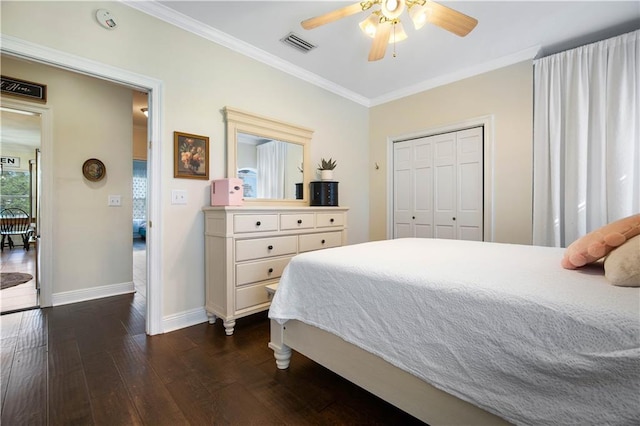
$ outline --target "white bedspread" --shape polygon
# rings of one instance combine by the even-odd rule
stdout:
[[[565,270],[559,265],[564,249],[518,245],[431,239],[400,239],[347,246],[297,255],[283,274],[268,316],[282,323],[289,319],[296,319],[330,332],[380,357],[443,390],[517,424],[543,425],[640,424],[640,289],[610,286],[606,281],[600,265],[577,271]]]

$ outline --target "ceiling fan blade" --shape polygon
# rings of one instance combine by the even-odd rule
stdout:
[[[470,31],[474,29],[478,22],[477,19],[473,18],[455,10],[437,3],[431,0],[427,0],[426,7],[431,9],[431,13],[427,14],[427,20],[431,23],[462,37],[466,36]]]
[[[364,10],[361,4],[359,2],[354,4],[335,10],[319,16],[307,19],[301,22],[301,25],[304,29],[309,30],[325,24],[330,23],[337,20],[354,14],[360,12]]]
[[[377,28],[376,32],[368,58],[369,61],[376,61],[381,59],[384,57],[388,44],[392,26],[390,22],[386,22],[380,24]]]

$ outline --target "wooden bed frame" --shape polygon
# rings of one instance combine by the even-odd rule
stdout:
[[[302,354],[361,387],[419,419],[431,425],[446,424],[505,425],[510,423],[499,417],[434,387],[411,374],[394,366],[381,358],[359,348],[330,333],[296,320],[290,320],[282,325],[271,319],[271,339],[269,346],[274,352],[277,368],[284,369],[289,367],[292,349]]]

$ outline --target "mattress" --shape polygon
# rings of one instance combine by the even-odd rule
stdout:
[[[431,239],[395,239],[347,246],[302,254],[294,257],[283,274],[268,315],[280,323],[295,319],[332,333],[447,392],[517,424],[640,424],[640,289],[610,286],[605,279],[601,265],[567,271],[559,265],[565,249],[508,244]]]

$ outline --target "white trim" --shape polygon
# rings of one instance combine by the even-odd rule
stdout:
[[[495,171],[494,167],[495,145],[494,115],[487,115],[479,117],[467,119],[456,123],[429,128],[421,131],[395,136],[387,137],[387,220],[387,239],[393,238],[393,202],[394,198],[393,183],[393,143],[397,142],[425,137],[433,135],[452,132],[480,126],[484,126],[484,175],[485,179],[484,190],[484,230],[483,241],[495,241],[495,210],[494,206],[495,200]]]
[[[159,224],[162,223],[162,194],[161,190],[162,162],[161,148],[162,144],[162,102],[163,88],[162,81],[136,73],[33,43],[0,33],[0,46],[3,54],[46,64],[125,85],[129,87],[150,91],[149,102],[149,138],[154,141],[149,150],[149,166],[148,220],[156,225],[147,230],[149,242],[147,249],[147,294],[146,333],[152,335],[162,333],[163,282],[162,245],[162,237]],[[51,238],[43,242],[49,262],[52,255]],[[53,179],[46,179],[43,175],[43,193],[53,194],[52,187],[45,187],[45,182],[51,186]],[[43,231],[47,230],[50,237],[51,223],[42,224]],[[50,264],[44,273],[51,274],[52,264]],[[43,213],[49,221],[53,212]],[[53,278],[49,275],[45,278],[51,283]],[[51,163],[47,168],[52,169],[53,160],[50,158]],[[42,125],[52,125],[49,117],[50,122]]]
[[[448,84],[478,75],[498,69],[521,62],[534,59],[538,54],[541,48],[540,46],[534,46],[511,55],[500,58],[441,76],[395,91],[386,94],[370,100],[370,106],[375,106],[379,105]]]
[[[239,53],[307,82],[336,94],[364,106],[369,107],[370,103],[369,99],[289,62],[214,28],[205,25],[201,22],[187,16],[157,2],[147,1],[122,1],[128,6],[170,24]]]
[[[113,284],[98,287],[94,287],[76,290],[58,293],[54,293],[52,296],[52,305],[57,306],[91,300],[136,292],[135,291],[134,282],[127,282],[123,283]]]
[[[37,250],[40,254],[40,265],[39,272],[41,284],[39,306],[44,307],[52,306],[52,291],[53,263],[52,256],[53,250],[52,246],[53,214],[52,206],[53,186],[53,153],[53,111],[50,107],[7,97],[2,97],[2,106],[32,112],[40,115],[40,124],[41,138],[40,142],[41,160],[40,168],[42,172],[41,176],[40,211],[40,224],[38,246]]]
[[[163,328],[165,332],[169,332],[180,329],[203,323],[209,321],[204,307],[201,307],[166,316],[163,319]]]

